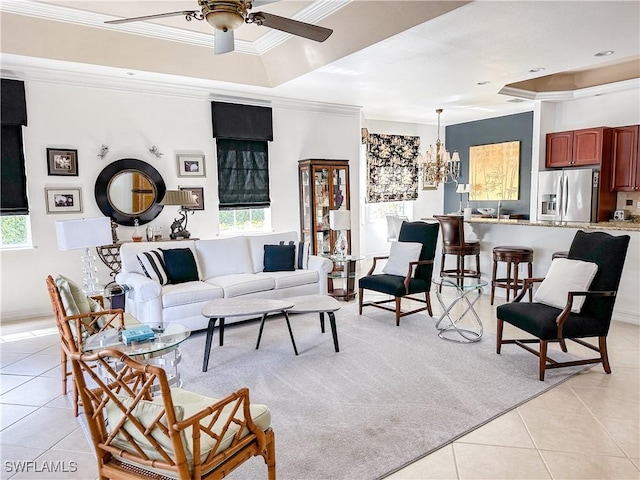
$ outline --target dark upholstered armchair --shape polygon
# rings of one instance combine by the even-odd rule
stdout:
[[[384,259],[390,260],[388,256],[374,257],[372,266],[367,275],[359,279],[359,313],[362,314],[363,306],[373,306],[395,312],[397,326],[401,317],[426,310],[432,316],[430,293],[433,264],[439,229],[438,223],[419,222],[403,222],[398,237],[398,242],[422,243],[418,261],[407,262],[406,274],[402,275],[383,273],[375,273],[377,262]],[[363,303],[363,296],[364,290],[370,290],[392,296],[393,298]],[[401,308],[402,297],[427,304],[423,307],[403,312]],[[412,295],[424,293],[424,299]],[[385,305],[390,302],[395,302],[394,308]]]
[[[607,354],[606,341],[630,237],[626,235],[620,236],[613,236],[603,232],[586,233],[578,230],[573,240],[567,259],[597,264],[597,270],[589,286],[581,291],[569,291],[566,295],[566,304],[562,307],[540,303],[538,297],[542,284],[532,302],[521,302],[528,290],[536,283],[546,279],[525,279],[525,286],[512,303],[502,305],[497,308],[497,353],[501,354],[501,345],[506,344],[516,344],[539,357],[539,379],[543,382],[546,369],[588,364],[602,363],[606,373],[611,373]],[[566,362],[557,362],[547,357],[548,342],[559,342],[562,350],[567,351],[565,340],[571,340],[599,353],[600,357]],[[536,337],[535,339],[503,340],[503,327],[505,321]],[[571,280],[567,268],[559,271],[558,284],[567,283]],[[580,338],[598,337],[598,346],[593,346]],[[578,314],[576,310],[576,305],[582,297],[585,302]],[[539,351],[529,347],[526,343],[539,343]],[[547,277],[548,279],[554,266],[553,262]],[[557,258],[554,263],[563,260]]]

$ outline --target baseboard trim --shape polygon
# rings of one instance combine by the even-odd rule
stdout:
[[[41,308],[20,309],[16,310],[2,311],[0,314],[0,324],[34,319],[54,316],[50,308],[40,307]]]

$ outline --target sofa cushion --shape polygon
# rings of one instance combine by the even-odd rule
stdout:
[[[196,248],[199,259],[201,278],[206,281],[211,278],[231,274],[248,273],[252,272],[252,263],[248,240],[243,236],[236,237],[202,240],[196,241]]]
[[[162,249],[163,255],[168,277],[171,284],[177,284],[186,282],[197,281],[199,278],[197,267],[194,255],[191,249],[187,248],[176,248],[174,249]]]
[[[167,274],[166,267],[164,263],[163,254],[160,248],[148,251],[138,253],[136,256],[145,276],[160,283],[160,285],[165,285],[169,283],[169,278]]]
[[[246,238],[249,244],[250,253],[252,262],[253,272],[254,273],[262,272],[264,268],[264,245],[278,245],[281,241],[287,244],[291,241],[298,242],[298,234],[294,231],[289,232],[268,234],[263,235],[247,236]]]
[[[295,247],[294,243],[289,245],[264,245],[264,266],[263,271],[266,272],[289,271],[295,270]]]
[[[173,241],[149,242],[126,242],[122,244],[120,249],[121,267],[121,272],[126,273],[133,273],[144,274],[137,258],[138,253],[154,249],[189,248],[193,251],[198,264],[194,240],[171,240]]]
[[[162,304],[163,308],[202,302],[213,300],[220,297],[220,289],[213,285],[199,281],[187,282],[177,284],[171,284],[167,285],[162,288]]]
[[[224,289],[224,297],[227,298],[253,293],[271,290],[275,289],[275,280],[271,277],[252,274],[243,274],[227,275],[219,277],[215,277],[207,280],[207,283]]]
[[[262,272],[255,275],[272,278],[275,283],[275,290],[299,286],[302,285],[317,283],[319,279],[318,272],[314,270],[297,270],[293,271],[265,272]]]

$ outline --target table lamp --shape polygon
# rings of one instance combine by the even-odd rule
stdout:
[[[189,211],[187,207],[195,206],[198,204],[193,195],[192,191],[188,190],[166,190],[165,194],[160,204],[164,206],[171,205],[176,205],[181,207],[178,210],[180,217],[175,219],[174,220],[170,227],[171,229],[170,238],[174,240],[180,238],[190,238],[190,234],[187,229],[187,216]]]
[[[56,221],[56,231],[58,246],[59,250],[68,251],[66,250],[85,249],[84,255],[82,256],[84,291],[86,295],[94,295],[102,293],[102,288],[98,286],[97,268],[94,264],[96,257],[91,254],[90,248],[104,245],[108,245],[112,243],[112,237],[111,222],[110,217],[104,217]]]
[[[329,213],[329,220],[330,228],[335,231],[339,231],[339,233],[335,245],[334,253],[341,256],[347,256],[348,244],[345,232],[346,230],[350,230],[350,210],[331,210]]]
[[[470,192],[470,188],[469,184],[463,184],[459,183],[456,189],[456,193],[460,194],[459,213],[463,213],[463,195],[464,193],[468,193]]]

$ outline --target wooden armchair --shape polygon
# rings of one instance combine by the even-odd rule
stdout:
[[[250,404],[248,388],[243,388],[223,399],[211,398],[177,388],[170,389],[165,371],[157,366],[143,364],[114,349],[106,349],[94,354],[84,354],[67,350],[69,356],[98,463],[99,479],[151,479],[155,478],[202,479],[221,479],[241,464],[254,456],[262,456],[267,466],[269,480],[275,480],[275,456],[274,433],[270,427],[271,417],[269,409],[265,405]],[[112,366],[114,360],[121,366],[117,371]],[[160,393],[152,397],[152,391]]]
[[[572,264],[568,263],[555,271],[553,262],[546,278],[533,278],[525,279],[523,288],[513,302],[497,307],[497,338],[496,351],[499,355],[503,344],[515,344],[539,357],[539,380],[543,381],[547,369],[589,364],[602,363],[606,373],[611,373],[607,351],[606,340],[630,238],[628,235],[613,236],[603,232],[589,232],[577,231],[565,260],[598,266],[588,287],[579,289],[569,286],[582,281],[586,284],[584,272],[576,274],[577,270],[570,270]],[[566,340],[570,340],[599,353],[599,357],[565,362],[557,362],[547,356],[548,342],[559,342],[561,349],[566,352]],[[561,298],[550,302],[548,298],[539,299],[537,290],[532,302],[520,302],[535,283],[551,279],[551,270],[558,274],[548,291]],[[536,337],[523,339],[503,339],[504,321]],[[598,347],[581,339],[598,337]],[[539,343],[539,350],[529,347],[532,343]],[[579,309],[576,305],[582,298],[584,303]],[[563,285],[570,290],[565,295]]]
[[[398,237],[398,243],[407,242],[422,244],[418,260],[406,263],[406,272],[401,275],[382,273],[375,273],[377,262],[386,259],[390,260],[389,256],[382,256],[374,257],[372,266],[367,275],[359,279],[359,312],[361,316],[363,306],[372,306],[390,311],[395,312],[396,325],[399,326],[401,317],[426,310],[432,316],[430,293],[433,265],[439,227],[437,223],[419,222],[403,222]],[[392,296],[394,298],[364,302],[363,298],[364,290],[371,290]],[[403,298],[426,304],[425,306],[409,311],[402,311],[401,302]],[[395,302],[394,308],[385,304],[390,302]],[[424,293],[424,299],[417,297],[419,293]]]
[[[67,379],[71,374],[67,360],[67,351],[78,352],[82,350],[82,340],[89,336],[109,328],[123,328],[125,323],[123,309],[104,309],[103,297],[93,297],[101,308],[97,310],[84,313],[68,314],[64,303],[67,303],[68,308],[76,310],[77,306],[68,307],[72,302],[71,292],[65,292],[66,298],[64,302],[60,290],[53,277],[49,275],[46,280],[47,287],[55,318],[61,339],[61,360],[62,394],[67,395]],[[72,391],[74,415],[78,417],[78,405],[79,405],[77,389],[73,383]]]

